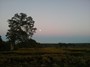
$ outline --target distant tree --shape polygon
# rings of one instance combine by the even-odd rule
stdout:
[[[1,35],[0,34],[0,44],[2,41]]]
[[[0,36],[0,48],[3,44],[3,41],[1,35]]]
[[[14,44],[18,43],[25,42],[30,39],[31,39],[36,30],[36,28],[34,28],[34,24],[35,22],[31,16],[28,16],[24,13],[22,13],[18,14],[18,13],[13,16],[15,17],[12,17],[12,18],[8,20],[9,24],[9,28],[10,28],[7,33],[6,36],[8,40]]]

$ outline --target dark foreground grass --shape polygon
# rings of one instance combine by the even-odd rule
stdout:
[[[6,51],[0,52],[0,67],[90,67],[90,49],[88,48],[58,48],[50,47],[47,47],[43,48],[21,48],[17,50],[13,51]]]

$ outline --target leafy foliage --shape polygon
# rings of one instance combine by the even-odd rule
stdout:
[[[29,17],[25,14],[23,13],[19,13],[21,14],[15,14],[13,18],[12,16],[12,18],[8,20],[9,24],[9,28],[10,28],[7,33],[6,35],[8,40],[9,38],[9,41],[13,42],[15,44],[16,43],[25,42],[30,39],[31,39],[32,35],[35,33],[36,29],[35,27],[34,29],[34,25],[35,21],[33,21],[33,19],[30,15]]]

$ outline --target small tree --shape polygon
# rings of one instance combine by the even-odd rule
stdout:
[[[19,13],[21,14],[15,14],[13,18],[12,16],[12,18],[8,20],[9,24],[9,28],[10,28],[7,33],[6,35],[7,39],[10,39],[8,40],[14,44],[18,43],[25,42],[30,39],[31,39],[32,35],[35,33],[36,29],[35,27],[34,29],[34,23],[36,22],[34,22],[32,17],[30,15],[29,17],[25,14],[23,13]]]
[[[2,41],[1,35],[0,34],[0,44]]]

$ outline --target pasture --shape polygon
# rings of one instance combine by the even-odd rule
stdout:
[[[69,48],[61,47],[43,47],[39,48],[40,47],[36,48],[20,48],[16,50],[12,51],[1,51],[0,54],[0,67],[89,67],[90,65],[90,47],[76,48],[72,47],[74,48],[68,47]]]

